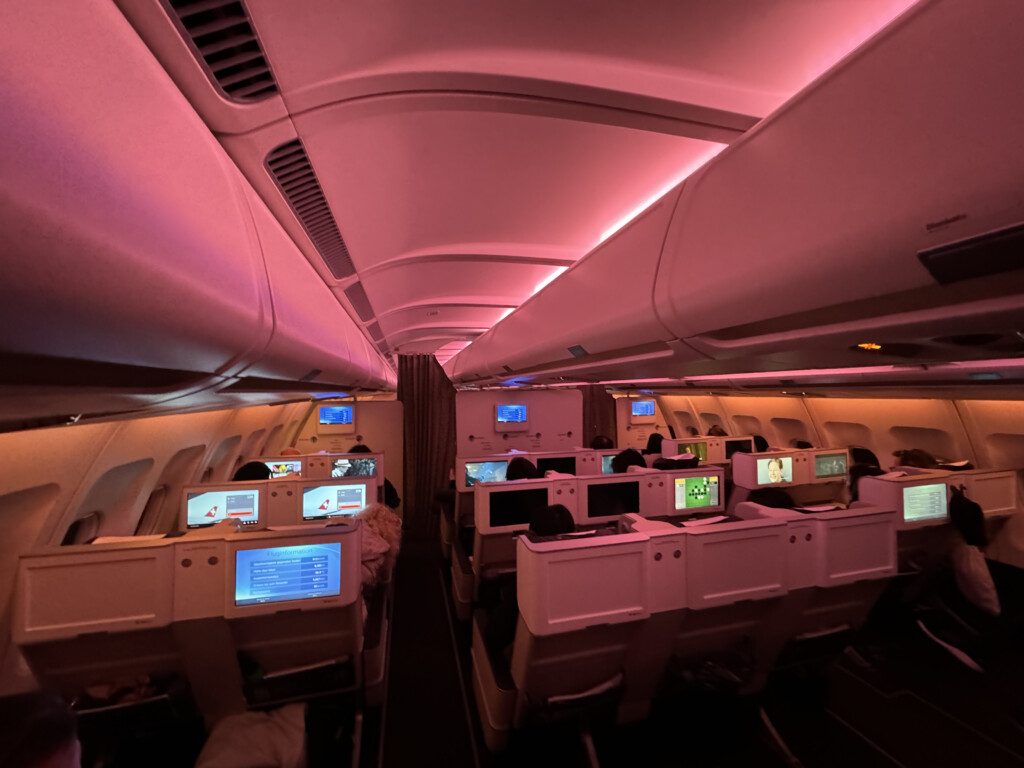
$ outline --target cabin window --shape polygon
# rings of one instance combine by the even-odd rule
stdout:
[[[705,426],[704,434],[708,434],[708,431],[714,426],[718,426],[725,429],[725,421],[719,414],[710,412],[702,412],[700,416]]]
[[[985,442],[989,449],[990,454],[989,461],[989,466],[1017,468],[1024,467],[1024,435],[1019,434],[997,433],[988,436]]]
[[[871,449],[873,444],[871,430],[865,425],[860,423],[839,421],[826,421],[823,425],[824,430],[828,437],[828,445],[837,447],[842,446],[862,446]]]
[[[776,446],[784,447],[788,447],[796,440],[812,442],[809,438],[806,426],[801,420],[781,417],[771,418],[770,423],[776,432],[777,438]]]
[[[88,543],[98,535],[100,528],[102,514],[98,511],[93,511],[75,520],[68,528],[61,542],[61,546],[75,545]]]
[[[937,459],[950,460],[961,460],[969,457],[955,455],[956,451],[951,435],[943,430],[921,427],[894,426],[890,430],[890,435],[894,438],[897,449],[920,449],[927,452]]]
[[[692,428],[696,431],[698,428],[696,422],[692,414],[688,411],[674,411],[673,413],[676,424],[680,427],[683,434],[687,434],[689,429]]]
[[[756,417],[750,416],[733,416],[732,420],[739,431],[737,434],[747,435],[760,434],[764,433],[760,420]]]
[[[268,455],[276,455],[279,451],[279,443],[278,439],[284,427],[283,424],[277,424],[272,428],[257,454],[261,456]]]
[[[160,524],[161,513],[163,509],[164,502],[168,494],[168,489],[164,484],[153,489],[144,508],[135,531],[133,535],[144,535],[159,532],[158,528]]]

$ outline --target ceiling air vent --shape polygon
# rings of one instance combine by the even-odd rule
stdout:
[[[208,75],[229,100],[246,103],[265,99],[278,93],[277,86],[248,17],[244,5],[236,0],[168,0],[170,6],[179,19],[183,31],[191,42]]]
[[[367,322],[374,319],[374,312],[365,291],[360,283],[356,282],[343,291],[362,322]]]
[[[377,321],[367,325],[367,330],[373,340],[379,343],[384,339],[384,336]]]
[[[345,243],[300,140],[296,139],[273,150],[266,158],[265,165],[336,280],[353,276],[356,271]]]

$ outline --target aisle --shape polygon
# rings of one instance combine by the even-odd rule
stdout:
[[[386,768],[415,768],[419,766],[449,766],[453,768],[475,768],[479,765],[473,733],[467,719],[468,705],[465,699],[446,605],[440,555],[436,540],[419,540],[406,531],[395,574],[395,595],[387,699],[384,712],[382,765]]]

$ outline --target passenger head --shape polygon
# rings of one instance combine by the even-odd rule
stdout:
[[[592,440],[590,444],[590,448],[596,450],[605,450],[614,448],[614,444],[610,437],[603,435],[597,435]]]
[[[748,496],[747,500],[761,505],[766,507],[782,509],[792,509],[794,506],[794,502],[790,494],[780,488],[765,487],[752,490]]]
[[[854,464],[849,468],[850,488],[850,497],[851,501],[857,501],[859,496],[859,482],[862,477],[871,476],[878,476],[886,473],[882,469],[877,466],[866,464]]]
[[[650,435],[648,439],[646,447],[642,453],[646,455],[659,454],[662,452],[662,443],[665,437],[659,433],[655,432]]]
[[[542,476],[536,466],[528,459],[521,456],[516,456],[509,463],[506,472],[506,480],[536,479]]]
[[[794,438],[790,442],[791,446],[796,449],[802,450],[809,449],[813,448],[813,445],[807,441]]]
[[[768,478],[771,483],[777,483],[782,482],[784,478],[783,473],[783,462],[781,458],[776,457],[769,460],[767,467]]]
[[[402,526],[402,519],[389,507],[379,502],[368,506],[355,515],[365,525],[372,530],[388,543],[390,548],[389,553],[391,557],[397,556],[400,546]]]
[[[69,708],[59,696],[53,693],[37,691],[0,699],[0,764],[6,768],[79,768],[81,758],[74,717]]]
[[[232,481],[246,481],[265,480],[270,478],[272,473],[270,468],[264,463],[259,461],[251,461],[238,468],[233,476]]]
[[[280,455],[283,456],[297,456],[302,455],[300,450],[292,446],[287,446],[281,450]]]
[[[986,546],[988,542],[985,527],[983,510],[978,504],[964,495],[963,486],[959,487],[951,487],[952,495],[949,504],[949,511],[950,521],[967,544],[981,548]]]
[[[881,466],[879,461],[875,454],[870,450],[866,448],[858,446],[849,446],[850,459],[852,465],[861,464],[877,467]]]
[[[563,504],[554,504],[542,509],[535,510],[531,517],[529,529],[531,533],[540,536],[553,536],[575,532],[575,523],[569,510]]]
[[[686,429],[688,436],[698,436],[699,434],[698,430],[692,426],[688,426]]]
[[[938,461],[926,451],[917,448],[893,451],[893,455],[897,460],[898,465],[903,466],[923,468],[929,469],[937,467]]]
[[[369,446],[359,443],[353,446],[349,449],[348,453],[371,453],[372,451]]]
[[[628,448],[615,455],[611,462],[612,473],[626,473],[629,466],[634,466],[646,468],[646,463],[640,453],[634,449]]]
[[[726,431],[719,425],[715,424],[710,427],[708,431],[708,436],[727,436]]]
[[[754,445],[754,452],[757,453],[765,452],[769,449],[769,445],[767,441],[763,436],[755,434],[752,437]]]

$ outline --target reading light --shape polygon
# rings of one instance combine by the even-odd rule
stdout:
[[[882,349],[882,346],[876,343],[865,342],[867,343],[861,343],[856,345],[857,348],[868,351],[877,351]]]

